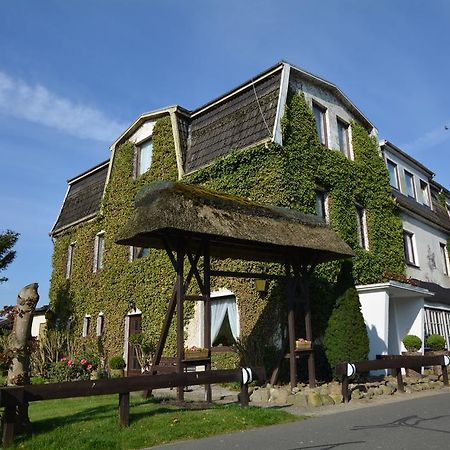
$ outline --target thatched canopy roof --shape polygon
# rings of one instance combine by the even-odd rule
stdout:
[[[120,232],[116,243],[141,247],[164,248],[162,236],[173,242],[179,237],[189,237],[191,247],[195,248],[202,240],[207,239],[210,244],[210,255],[218,258],[234,258],[257,261],[284,262],[288,255],[294,255],[306,262],[322,262],[354,256],[352,250],[329,226],[316,216],[303,214],[290,209],[256,204],[246,199],[210,190],[202,187],[170,182],[157,182],[146,186],[139,192],[135,205],[135,209],[124,228]]]

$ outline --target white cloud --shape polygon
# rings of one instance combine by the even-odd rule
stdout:
[[[440,127],[433,129],[411,142],[407,144],[402,145],[402,148],[406,148],[412,151],[419,151],[429,150],[429,149],[445,142],[450,141],[450,129],[445,129],[444,125],[440,126]],[[446,122],[448,127],[450,127],[450,120]]]
[[[101,111],[90,106],[84,105],[56,95],[41,85],[31,85],[21,80],[12,78],[4,72],[0,71],[0,113],[57,129],[77,137],[92,139],[105,142],[111,142],[122,133],[126,126],[108,117]]]

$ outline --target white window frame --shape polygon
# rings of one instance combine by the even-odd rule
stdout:
[[[91,317],[89,314],[86,314],[83,319],[82,336],[83,337],[88,337],[89,333]]]
[[[329,196],[327,192],[323,190],[317,188],[316,193],[316,201],[315,205],[316,209],[316,215],[324,219],[326,223],[329,223]],[[321,211],[319,211],[319,205],[320,203],[320,207]]]
[[[367,227],[367,216],[366,211],[364,207],[358,203],[355,204],[356,212],[357,224],[358,242],[359,246],[365,250],[369,250],[368,228]]]
[[[386,158],[386,163],[388,170],[390,181],[391,188],[392,187],[400,191],[400,181],[398,165],[393,161],[388,158]],[[394,171],[395,181],[396,185],[393,185],[392,182],[391,173],[389,169],[390,165],[392,167]]]
[[[312,102],[312,110],[316,124],[316,130],[320,141],[324,146],[328,147],[328,119],[327,108],[313,99]],[[316,110],[320,112],[321,123],[319,124],[317,123],[317,119],[315,111]],[[319,131],[319,125],[322,132],[320,135]]]
[[[149,137],[135,145],[135,165],[134,172],[135,178],[139,177],[145,173],[151,168],[153,161],[153,142],[151,137]],[[142,168],[142,158],[141,158],[143,147],[145,149],[148,144],[150,147],[150,154],[148,168],[147,166],[144,171]]]
[[[148,252],[151,250],[148,248],[132,246],[129,246],[129,261],[132,262],[139,259],[145,258],[149,253],[139,256],[139,251],[143,251],[148,250]]]
[[[406,195],[410,198],[417,199],[417,194],[416,194],[414,174],[405,169],[404,168],[404,172]],[[408,179],[411,180],[412,195],[412,197],[408,191]]]
[[[420,190],[422,198],[422,204],[428,207],[431,207],[430,195],[429,188],[429,184],[425,180],[419,179]]]
[[[75,248],[75,242],[72,242],[68,247],[67,255],[66,272],[66,279],[68,279],[71,277],[73,269],[73,260]]]
[[[442,265],[443,273],[448,276],[450,275],[449,268],[449,261],[447,244],[443,242],[440,242],[441,257],[442,261]]]
[[[351,128],[349,123],[342,119],[338,116],[336,116],[337,129],[339,148],[340,152],[349,159],[351,160],[353,159],[353,155],[351,141]],[[341,148],[340,135],[340,129],[344,130],[344,134],[346,143],[346,148]]]
[[[101,337],[103,335],[104,329],[104,316],[103,312],[100,312],[97,317],[96,326],[96,335],[97,337]]]
[[[410,265],[415,267],[419,267],[419,263],[417,257],[416,245],[415,240],[415,234],[407,230],[403,230],[404,250],[405,261],[407,265]],[[410,249],[411,254],[408,253]]]
[[[104,261],[105,243],[105,231],[103,230],[96,234],[94,244],[94,255],[93,272],[96,273],[102,270]]]

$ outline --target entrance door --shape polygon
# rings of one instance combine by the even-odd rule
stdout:
[[[128,376],[133,375],[137,375],[141,373],[141,368],[138,361],[134,347],[128,343],[128,350],[127,373]],[[128,316],[129,322],[129,328],[128,339],[132,335],[141,332],[141,327],[142,317],[139,313],[139,315],[132,315]]]

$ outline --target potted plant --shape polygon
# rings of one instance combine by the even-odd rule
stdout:
[[[444,336],[437,334],[433,334],[429,336],[428,336],[426,340],[426,342],[427,346],[431,352],[438,352],[438,354],[443,354],[441,353],[445,350],[446,344],[446,342]]]
[[[443,355],[446,345],[446,341],[444,336],[437,334],[433,334],[428,336],[426,340],[426,345],[429,350],[426,354],[433,355]],[[435,365],[433,368],[433,373],[438,376],[442,374],[442,367],[439,365]]]
[[[123,377],[124,375],[124,368],[126,367],[126,363],[121,355],[116,355],[111,358],[109,362],[110,373],[112,378]]]
[[[303,338],[300,338],[296,340],[296,350],[310,350],[311,348],[311,341],[309,341]]]
[[[403,343],[407,351],[407,353],[416,353],[421,349],[422,345],[422,339],[415,335],[406,335],[402,340]]]
[[[403,344],[407,351],[401,353],[408,356],[412,356],[417,355],[422,346],[422,342],[421,338],[415,335],[406,335],[402,340]],[[419,378],[421,377],[421,368],[417,367],[416,369],[406,369],[406,375],[410,377]]]
[[[203,359],[208,358],[208,349],[194,346],[193,346],[189,348],[185,348],[185,359]]]

